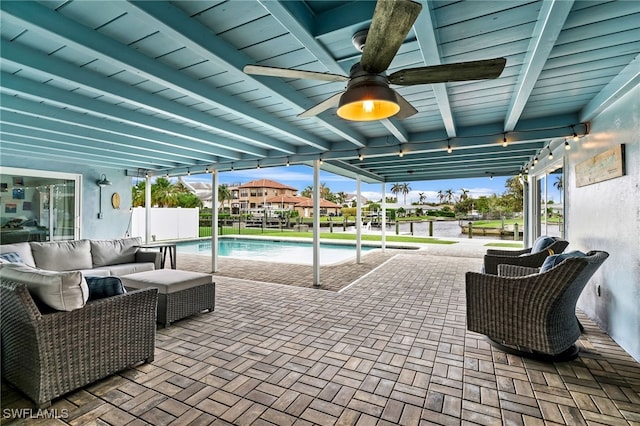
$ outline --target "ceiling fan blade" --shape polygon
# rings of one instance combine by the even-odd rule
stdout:
[[[310,108],[298,115],[298,117],[305,118],[312,117],[317,115],[333,107],[338,106],[341,95],[345,92],[340,92],[323,101]]]
[[[378,0],[367,36],[361,60],[362,67],[365,71],[377,74],[385,71],[389,66],[417,18],[422,8],[422,4],[407,0]]]
[[[392,73],[388,78],[390,83],[400,85],[405,85],[430,84],[448,82],[487,79],[493,79],[499,77],[503,70],[506,64],[506,58],[496,58],[494,59],[430,66],[407,69],[402,70]]]
[[[290,69],[256,65],[246,65],[243,70],[247,74],[291,78],[308,79],[328,81],[333,82],[340,82],[347,81],[348,77],[336,74]]]
[[[409,102],[396,91],[394,91],[396,96],[397,102],[400,107],[400,111],[393,117],[399,119],[405,119],[414,115],[418,112]]]

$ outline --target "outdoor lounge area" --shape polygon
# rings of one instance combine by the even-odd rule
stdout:
[[[482,335],[468,331],[465,322],[465,270],[481,268],[483,244],[463,241],[457,246],[429,246],[420,251],[389,251],[382,257],[364,258],[363,269],[350,277],[344,276],[342,286],[355,282],[341,292],[256,281],[281,268],[264,262],[248,273],[255,281],[224,277],[235,274],[233,261],[224,262],[216,279],[216,310],[175,322],[171,327],[157,330],[155,361],[119,373],[57,399],[49,409],[65,417],[58,421],[73,424],[276,424],[528,424],[636,424],[640,419],[640,366],[581,312],[577,312],[585,330],[579,340],[580,354],[576,360],[562,363],[545,363],[507,354],[491,346]],[[33,408],[32,404],[19,393],[2,384],[2,409]],[[178,260],[178,268],[195,270],[207,267],[208,257],[194,256]],[[51,424],[51,420],[28,419],[14,424]]]
[[[0,250],[7,257],[2,278],[2,339],[1,424],[140,425],[449,425],[640,425],[640,2],[608,0],[454,1],[445,0],[5,1],[0,1]],[[226,183],[268,179],[283,169],[309,196],[304,206],[312,266],[219,257],[218,238],[225,213],[220,193]],[[448,245],[420,244],[420,250],[400,251],[386,244],[386,215],[394,201],[412,208],[408,183],[454,182],[444,193],[467,203],[451,215],[476,219],[481,197],[493,213],[514,215],[512,238],[523,238],[519,256],[493,252],[468,224],[468,236]],[[161,178],[170,186],[188,175],[210,182],[210,256],[176,253],[177,242],[151,231],[151,207],[169,211],[179,193],[150,194]],[[355,202],[355,245],[375,236],[382,248],[334,266],[320,262],[320,224],[326,183],[340,182]],[[286,200],[278,188],[260,186],[246,191],[247,208],[266,215],[268,199]],[[89,301],[85,272],[96,273],[116,293]],[[536,268],[562,251],[586,253],[542,272]],[[378,204],[381,226],[368,226],[362,199]],[[507,352],[509,346],[547,355],[569,354],[564,359],[534,359]],[[185,228],[170,215],[160,223],[180,237]],[[415,188],[421,204],[438,200],[436,192]],[[557,237],[556,247],[533,250],[542,236]],[[110,242],[135,238],[135,244],[118,244],[127,254],[126,262]],[[495,181],[511,182],[499,201]],[[188,208],[199,236],[198,207]],[[134,223],[137,206],[146,220]]]

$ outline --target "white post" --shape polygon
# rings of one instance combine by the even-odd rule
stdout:
[[[145,177],[145,244],[149,244],[151,235],[151,179],[149,174],[147,173]]]
[[[383,252],[385,251],[386,241],[386,196],[385,181],[382,184],[382,199],[381,206],[382,212],[381,235],[381,248]]]
[[[320,286],[320,160],[314,161],[313,190],[313,286]]]
[[[211,170],[212,178],[211,176],[212,190],[212,226],[211,247],[212,263],[211,268],[213,273],[218,272],[218,223],[219,219],[218,210],[218,189],[219,183],[218,174],[213,166]]]
[[[361,214],[361,180],[360,175],[356,175],[356,196],[357,200],[356,209],[356,263],[359,264],[361,263],[361,225],[362,221]]]

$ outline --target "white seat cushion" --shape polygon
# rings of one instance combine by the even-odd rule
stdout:
[[[168,269],[155,270],[131,274],[120,277],[125,287],[137,289],[141,289],[153,287],[158,289],[159,294],[169,294],[194,287],[212,283],[213,279],[211,275],[196,272]]]

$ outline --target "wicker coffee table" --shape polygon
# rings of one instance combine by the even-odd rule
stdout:
[[[131,274],[120,277],[124,286],[131,289],[158,288],[157,321],[167,327],[173,322],[191,315],[200,313],[206,310],[212,313],[215,303],[215,284],[211,275],[202,273],[188,271],[168,269],[159,269]]]

